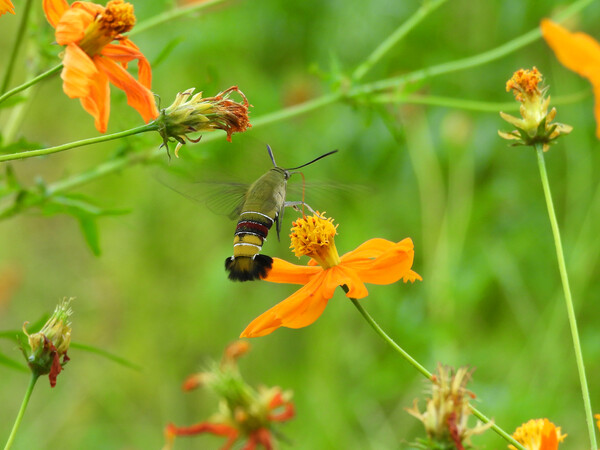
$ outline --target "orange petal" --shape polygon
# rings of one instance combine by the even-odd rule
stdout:
[[[344,255],[341,259],[343,265],[350,268],[356,272],[358,276],[364,283],[381,284],[391,284],[405,277],[412,277],[417,274],[411,271],[414,255],[413,244],[411,238],[407,238],[395,244],[394,244],[374,258],[369,258],[366,250],[360,253],[364,257],[358,258],[351,254]],[[381,243],[376,242],[371,244],[375,249],[374,254],[378,253],[381,248]],[[369,240],[364,244],[370,244]]]
[[[203,422],[187,427],[177,427],[171,424],[167,426],[167,433],[170,435],[183,436],[187,436],[205,433],[209,433],[221,436],[237,436],[238,434],[237,430],[231,426],[226,424],[218,424],[207,422]]]
[[[158,117],[159,113],[155,103],[154,97],[151,91],[140,83],[131,75],[115,62],[108,58],[97,56],[93,59],[99,69],[103,71],[108,77],[111,83],[126,93],[129,105],[138,111],[146,123]]]
[[[99,71],[90,81],[90,91],[88,96],[82,97],[80,99],[83,109],[95,118],[95,128],[101,133],[106,132],[110,110],[110,94],[107,75]]]
[[[44,12],[48,21],[53,28],[56,28],[57,24],[64,13],[69,9],[69,5],[66,0],[43,0],[43,6]]]
[[[543,428],[541,432],[541,439],[540,450],[557,450],[559,444],[555,425],[546,419],[545,418]]]
[[[14,6],[10,0],[0,0],[0,16],[1,16],[5,13],[10,13],[14,15],[15,14],[14,7]]]
[[[68,97],[73,98],[81,98],[87,96],[90,90],[90,80],[99,72],[94,63],[84,51],[80,47],[75,44],[69,44],[66,48],[63,63],[64,67],[61,74],[63,81],[63,90]]]
[[[277,283],[281,283],[300,284],[305,285],[317,274],[324,270],[320,267],[315,267],[299,266],[278,258],[273,258],[273,264],[271,269],[264,280]]]
[[[547,19],[543,19],[541,23],[542,35],[555,54],[560,63],[567,68],[588,79],[592,84],[594,89],[595,103],[595,116],[597,124],[596,136],[600,139],[600,44],[590,36],[584,33],[572,33],[561,26]]]
[[[307,326],[313,323],[322,313],[325,308],[330,297],[325,297],[322,292],[321,286],[326,277],[325,272],[321,272],[316,276],[307,284],[289,297],[273,307],[252,321],[242,333],[240,337],[257,337],[269,334],[282,326],[290,328],[299,328]]]
[[[126,38],[118,44],[109,44],[104,47],[101,54],[123,64],[126,69],[126,63],[134,60],[138,60],[138,78],[140,83],[144,86],[150,89],[152,80],[151,67],[148,61],[135,44]]]
[[[378,256],[387,250],[391,247],[395,245],[395,242],[380,238],[375,238],[367,241],[362,244],[354,250],[343,255],[342,259],[346,261],[356,259],[370,258],[374,258]]]
[[[59,45],[66,45],[79,42],[84,36],[86,28],[91,24],[95,17],[87,11],[79,8],[70,8],[62,14],[56,26],[55,36],[56,40]]]
[[[345,296],[357,299],[366,297],[369,294],[363,281],[355,271],[342,263],[325,271],[326,273],[326,277],[323,283],[322,290],[323,295],[327,298],[333,297],[335,289],[341,286],[347,286],[348,290]]]

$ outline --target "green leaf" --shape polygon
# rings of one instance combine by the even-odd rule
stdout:
[[[81,216],[78,220],[83,234],[86,242],[92,251],[95,256],[100,256],[101,252],[99,244],[99,240],[98,229],[96,221],[88,216]]]
[[[1,103],[0,104],[0,109],[4,108],[8,108],[13,106],[26,100],[26,97],[22,96],[13,95]]]
[[[152,68],[155,68],[165,60],[180,43],[185,40],[181,37],[177,37],[169,41],[155,58],[151,65]]]
[[[126,359],[109,352],[97,347],[81,343],[71,342],[70,347],[71,348],[77,349],[93,353],[106,358],[116,363],[140,372],[142,371],[142,367]]]
[[[25,363],[15,360],[1,353],[0,354],[0,365],[3,365],[10,368],[23,372],[29,372],[29,370],[25,364]]]
[[[18,141],[12,142],[5,146],[0,144],[0,153],[5,154],[17,153],[19,152],[43,148],[43,145],[37,142],[30,142],[22,136]]]

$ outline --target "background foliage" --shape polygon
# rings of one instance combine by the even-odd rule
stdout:
[[[425,280],[414,285],[372,286],[363,304],[389,334],[431,371],[437,363],[477,368],[471,388],[477,395],[477,406],[509,432],[532,417],[547,417],[568,432],[566,448],[583,448],[587,443],[581,397],[552,240],[533,150],[508,147],[495,130],[509,128],[495,112],[469,111],[437,106],[376,104],[365,97],[354,103],[340,103],[234,136],[232,145],[221,139],[184,147],[172,167],[195,165],[198,181],[226,177],[250,182],[270,167],[264,144],[272,145],[279,165],[293,167],[336,147],[341,152],[304,170],[306,178],[367,188],[327,191],[310,204],[339,222],[337,246],[342,253],[375,236],[398,241],[408,236],[415,240],[415,269]],[[46,216],[35,209],[1,222],[0,269],[0,329],[16,329],[52,310],[60,297],[74,296],[73,339],[114,352],[142,366],[140,373],[75,348],[55,390],[42,380],[33,397],[15,448],[159,448],[165,423],[191,424],[209,417],[216,400],[203,392],[181,393],[179,384],[236,338],[250,320],[294,291],[294,287],[264,283],[232,284],[224,275],[223,260],[231,254],[234,223],[158,183],[162,169],[156,165],[138,165],[77,189],[103,208],[131,210],[128,215],[99,218],[101,256],[95,257],[86,245],[76,221],[65,215]],[[167,106],[178,92],[193,86],[209,95],[238,84],[253,105],[251,119],[326,93],[341,73],[348,74],[417,8],[421,2],[273,1],[234,2],[142,32],[133,39],[153,64],[153,89]],[[339,291],[317,323],[301,331],[282,329],[267,337],[252,340],[253,351],[240,362],[247,380],[294,390],[298,417],[281,428],[299,448],[402,448],[422,434],[422,425],[402,409],[424,393],[425,381],[415,370],[388,350]],[[549,151],[547,162],[564,241],[595,412],[599,412],[600,396],[595,375],[600,371],[599,282],[600,152],[594,133],[593,100],[588,83],[560,66],[542,40],[481,67],[431,79],[412,87],[421,94],[491,102],[511,101],[503,86],[514,70],[536,65],[545,76],[553,97],[585,92],[583,101],[560,106],[557,121],[574,125],[574,132]],[[375,80],[480,53],[533,29],[565,3],[558,1],[473,1],[450,0],[413,31],[365,78]],[[92,119],[62,93],[58,76],[39,87],[26,109],[26,119],[17,136],[48,146],[96,135]],[[98,164],[130,146],[151,148],[161,144],[157,134],[88,147],[12,164],[19,180],[28,186],[40,178],[50,183]],[[28,380],[25,374],[0,366],[3,406],[0,410],[0,435],[7,435]],[[123,93],[113,91],[109,133],[139,125],[138,114],[126,105]],[[594,4],[566,24],[600,38],[600,5]],[[293,261],[286,232],[280,242],[270,235],[264,253]],[[2,16],[0,52],[7,55],[18,16]],[[59,48],[45,45],[43,55],[29,50],[17,80],[35,58],[54,66]],[[177,440],[176,448],[216,448],[222,441],[207,436]],[[161,12],[170,2],[134,2],[138,21]],[[32,31],[34,39],[52,43],[52,36],[37,4],[38,27]],[[491,431],[473,441],[487,448],[505,448],[504,442]],[[19,359],[19,350],[5,340],[0,351]],[[287,210],[283,230],[288,230],[294,213]],[[163,59],[164,48],[175,45]]]

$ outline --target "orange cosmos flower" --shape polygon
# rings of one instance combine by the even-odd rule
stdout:
[[[176,436],[191,436],[204,433],[208,433],[228,438],[222,450],[230,449],[238,439],[247,439],[243,449],[252,450],[262,447],[269,450],[274,448],[273,429],[276,423],[288,421],[294,417],[295,409],[291,400],[292,392],[283,391],[278,387],[267,388],[262,385],[256,390],[246,383],[239,372],[237,365],[237,359],[249,350],[249,344],[243,340],[229,345],[219,366],[213,366],[211,370],[191,376],[184,382],[183,389],[188,391],[202,385],[215,392],[221,400],[218,412],[212,415],[209,420],[185,427],[179,427],[169,423],[164,430],[166,442],[164,450],[172,450]]]
[[[556,426],[546,418],[542,419],[532,419],[522,425],[512,434],[513,438],[521,444],[528,450],[554,450],[558,449],[558,445],[568,436],[561,433],[561,428]],[[508,448],[515,450],[515,446],[509,445]]]
[[[348,297],[358,299],[366,297],[368,293],[364,283],[383,284],[390,284],[402,279],[406,281],[423,280],[417,273],[411,270],[414,255],[412,239],[407,238],[397,243],[378,238],[367,241],[354,250],[340,257],[336,249],[334,241],[337,226],[318,213],[309,218],[303,217],[292,224],[291,245],[297,256],[307,255],[312,258],[308,266],[298,266],[277,258],[273,258],[273,265],[264,280],[281,283],[304,284],[301,289],[251,322],[240,337],[255,337],[267,335],[280,327],[299,328],[312,324],[321,314],[338,286],[344,287]]]
[[[129,105],[136,109],[146,123],[159,115],[151,90],[151,69],[147,60],[135,44],[121,34],[131,30],[135,22],[132,5],[121,0],[110,0],[106,7],[90,2],[76,1],[70,7],[66,0],[44,0],[43,5],[47,20],[56,30],[55,36],[58,44],[66,46],[63,58],[64,67],[61,74],[64,92],[71,98],[79,98],[84,109],[94,117],[97,131],[106,132],[110,109],[109,81],[126,93]],[[126,71],[127,63],[138,60],[139,81]]]
[[[595,99],[595,107],[594,112],[597,125],[596,134],[600,139],[600,44],[590,36],[584,33],[572,33],[561,26],[547,19],[543,19],[541,23],[541,28],[542,34],[547,43],[553,51],[561,64],[583,77],[588,79],[592,83]]]
[[[14,10],[14,6],[10,0],[0,0],[0,16],[8,12],[8,13],[15,14]]]

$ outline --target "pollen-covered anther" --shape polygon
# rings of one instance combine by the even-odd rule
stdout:
[[[306,255],[312,258],[325,268],[339,264],[340,260],[334,241],[334,237],[337,233],[337,225],[333,226],[333,218],[326,219],[318,211],[316,215],[309,218],[305,217],[299,219],[293,223],[292,233],[290,234],[291,242],[290,248],[294,250],[295,255],[298,257]]]
[[[132,4],[121,0],[111,0],[107,5],[105,10],[100,17],[101,28],[105,33],[109,33],[115,36],[130,31],[135,24],[136,20],[134,13],[134,8]]]

